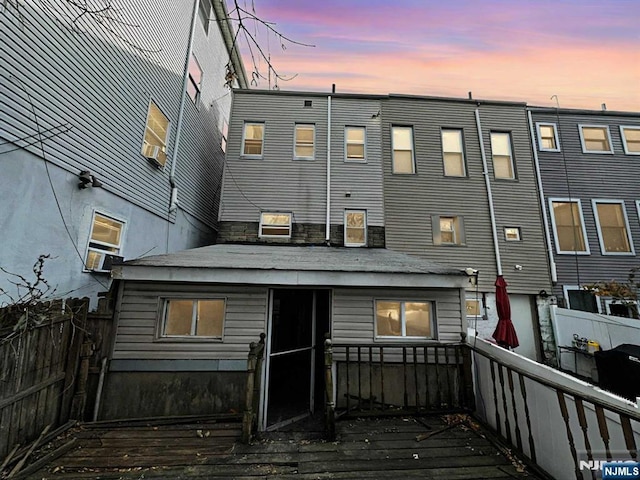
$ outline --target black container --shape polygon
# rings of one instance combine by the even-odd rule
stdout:
[[[599,379],[599,386],[604,389],[633,401],[640,396],[640,345],[626,344],[622,344],[610,350],[602,351],[598,351],[594,353]]]

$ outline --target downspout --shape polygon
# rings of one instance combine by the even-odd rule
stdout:
[[[194,35],[198,13],[199,0],[194,0],[190,31],[187,51],[185,59],[181,99],[179,113],[176,128],[176,135],[171,164],[169,179],[171,187],[171,199],[169,209],[170,213],[176,211],[178,204],[178,198],[177,200],[178,189],[175,182],[175,174],[181,137],[184,109],[186,101],[188,77],[188,71],[190,59],[192,54]]]
[[[328,99],[327,108],[327,159],[326,174],[327,178],[326,183],[326,194],[327,198],[326,203],[326,224],[325,241],[329,246],[330,242],[330,228],[331,214],[330,216],[331,200],[330,198],[331,194],[331,118],[332,98],[330,94],[327,98]]]
[[[475,108],[475,114],[476,124],[478,133],[483,169],[483,174],[487,192],[489,209],[492,232],[497,270],[497,275],[501,276],[503,274],[501,264],[501,260],[499,248],[495,215],[492,193],[486,157],[481,124],[480,117],[479,108]]]
[[[545,203],[538,156],[535,141],[534,129],[532,119],[531,111],[527,110],[527,114],[530,131],[530,135],[533,152],[534,165],[535,169],[536,180],[538,188],[539,198],[542,214],[545,237],[552,282],[557,283],[557,273],[556,264],[554,259],[552,246]]]

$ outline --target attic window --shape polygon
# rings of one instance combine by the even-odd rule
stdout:
[[[304,107],[307,108],[311,108],[312,106],[312,101],[310,100],[304,100]]]

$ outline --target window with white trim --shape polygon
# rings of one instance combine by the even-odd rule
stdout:
[[[521,239],[521,232],[520,227],[506,227],[504,228],[505,240],[508,241],[520,241]]]
[[[401,126],[392,126],[392,148],[393,152],[392,159],[392,173],[397,174],[416,174],[415,163],[413,137],[413,127]]]
[[[463,245],[466,243],[465,239],[464,224],[462,216],[432,216],[432,227],[433,241],[434,245]]]
[[[287,212],[262,212],[260,218],[259,237],[286,238],[290,238],[291,236],[292,222],[291,224],[292,214]]]
[[[604,299],[604,305],[606,314],[625,318],[638,318],[638,302],[634,300],[622,300],[610,298],[608,299]]]
[[[264,128],[266,124],[262,123],[246,122],[244,125],[243,138],[242,155],[246,157],[255,157],[257,158],[262,157],[263,151]]]
[[[463,133],[461,129],[442,129],[441,134],[444,172],[444,176],[452,176],[463,177],[466,175],[463,143]]]
[[[491,147],[494,171],[494,175],[496,179],[515,179],[515,175],[512,151],[511,136],[508,132],[491,132]]]
[[[315,130],[315,125],[311,124],[295,124],[295,142],[294,157],[298,159],[314,159],[314,154]]]
[[[206,35],[208,35],[210,19],[211,15],[211,5],[210,0],[199,0],[198,14]]]
[[[344,245],[352,247],[359,246],[366,246],[367,240],[367,231],[366,210],[345,210],[344,227]]]
[[[623,201],[613,200],[597,200],[593,199],[592,203],[601,250],[602,255],[627,255],[635,253],[630,233],[628,220],[624,203]]]
[[[560,148],[559,143],[556,125],[555,123],[536,123],[536,127],[538,135],[539,149],[541,151],[546,151],[559,152]]]
[[[588,290],[576,285],[563,285],[563,290],[565,302],[565,308],[593,313],[599,313],[598,302],[598,298],[594,295],[592,291]]]
[[[228,129],[228,123],[225,119],[223,122],[221,133],[221,148],[223,152],[226,152],[227,147]]]
[[[97,212],[95,212],[93,216],[90,237],[87,249],[85,264],[85,269],[90,271],[105,272],[110,271],[114,260],[121,260],[120,252],[122,248],[124,228],[124,222],[120,221]]]
[[[187,93],[194,103],[198,103],[197,102],[200,96],[201,91],[202,77],[202,70],[194,54],[192,53],[189,63],[188,68],[188,72]]]
[[[608,126],[594,125],[578,125],[583,153],[603,153],[607,154],[613,152],[610,134]]]
[[[556,247],[558,254],[590,254],[586,233],[580,200],[556,199],[549,199],[549,203]]]
[[[416,301],[376,300],[376,338],[408,338],[431,339],[435,338],[432,310],[432,302]]]
[[[345,126],[345,161],[356,162],[366,162],[366,131],[365,127],[351,126]]]
[[[161,338],[174,337],[183,337],[214,339],[222,340],[223,336],[225,313],[225,299],[199,299],[169,298],[164,300],[164,308],[162,326],[160,334]]]
[[[620,130],[621,136],[623,143],[625,154],[632,155],[640,155],[640,126],[620,126]]]
[[[169,130],[169,120],[154,102],[150,100],[147,117],[141,154],[161,167],[166,164],[167,155],[166,154]]]
[[[466,317],[478,318],[482,318],[481,303],[479,299],[466,299],[465,305],[466,313]]]

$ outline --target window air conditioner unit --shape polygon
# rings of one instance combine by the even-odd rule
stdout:
[[[114,266],[122,264],[125,258],[117,255],[105,254],[102,267],[102,271],[111,271]]]
[[[162,149],[162,147],[154,145],[149,144],[145,144],[143,151],[143,155],[149,160],[155,163],[159,166],[164,166],[166,162],[166,153]]]

